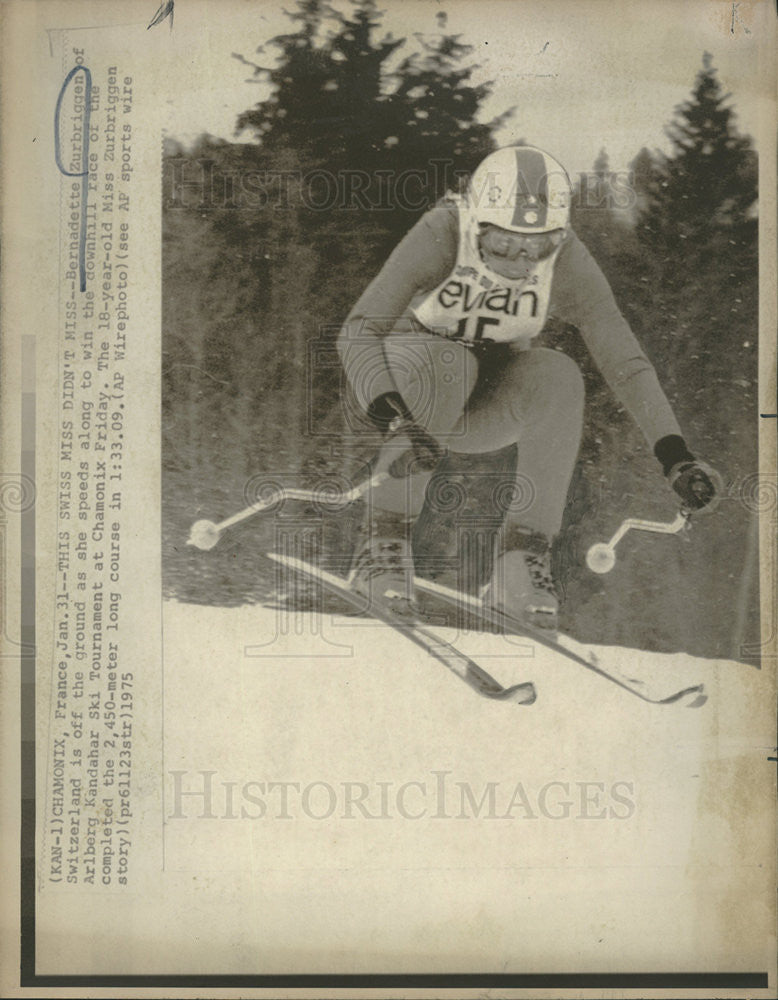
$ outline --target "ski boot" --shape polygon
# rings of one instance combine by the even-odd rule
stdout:
[[[506,534],[503,552],[496,561],[492,580],[486,589],[483,598],[484,604],[503,612],[520,623],[555,632],[558,626],[558,598],[551,571],[551,545],[549,539],[541,533],[526,529],[509,528]]]
[[[358,547],[351,573],[351,588],[366,598],[368,602],[380,602],[397,614],[411,621],[418,619],[418,611],[413,600],[413,562],[410,549],[406,519],[401,514],[381,511],[374,514],[363,527],[361,543]]]

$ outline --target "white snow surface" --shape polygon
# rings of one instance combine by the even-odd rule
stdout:
[[[533,680],[539,697],[532,707],[484,699],[403,636],[369,619],[281,612],[259,606],[215,608],[169,602],[164,607],[163,699],[164,871],[154,887],[167,926],[180,928],[180,941],[150,939],[144,959],[149,971],[313,972],[706,970],[763,968],[760,939],[749,931],[766,913],[774,845],[770,837],[772,674],[743,664],[604,647],[597,650],[601,663],[680,687],[704,681],[709,698],[701,708],[649,705],[559,654],[514,638],[440,630],[505,685]]]
[[[142,708],[134,734],[133,883],[117,902],[116,921],[101,922],[101,954],[89,954],[92,971],[188,974],[759,971],[768,968],[763,929],[773,908],[774,854],[773,672],[733,662],[611,648],[597,649],[601,663],[677,686],[705,682],[709,698],[701,708],[649,705],[559,654],[497,635],[443,633],[505,685],[532,680],[539,696],[532,706],[486,700],[397,632],[368,619],[283,613],[259,606],[217,608],[169,602],[164,605],[162,671],[153,657],[132,667],[160,695]],[[53,972],[78,974],[94,916],[93,894],[48,893],[44,915],[48,929],[83,928],[82,948],[70,933]]]

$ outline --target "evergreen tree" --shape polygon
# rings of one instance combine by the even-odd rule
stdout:
[[[251,63],[257,76],[271,87],[271,96],[238,117],[237,130],[252,130],[265,159],[285,148],[294,150],[302,167],[309,170],[321,165],[336,169],[345,165],[348,154],[374,152],[389,135],[381,137],[384,63],[405,40],[386,37],[377,43],[372,37],[381,20],[372,0],[361,3],[350,18],[325,6],[322,0],[298,0],[298,10],[286,13],[301,26],[295,32],[274,37],[268,44],[277,50],[275,65],[267,67]],[[322,37],[327,21],[337,24],[339,31]]]
[[[671,144],[671,154],[649,162],[642,151],[641,166],[648,204],[638,217],[639,231],[649,245],[672,258],[678,251],[695,254],[695,248],[703,246],[715,235],[727,231],[736,239],[748,231],[757,194],[756,157],[749,138],[738,134],[734,112],[728,103],[730,95],[723,92],[709,53],[704,53],[702,70],[698,73],[692,98],[676,108],[675,118],[665,130]]]
[[[491,91],[488,83],[472,87],[469,80],[477,66],[463,64],[473,50],[454,36],[441,31],[434,38],[416,37],[422,49],[405,57],[395,70],[390,60],[406,39],[375,38],[382,19],[374,0],[352,0],[350,14],[328,7],[320,0],[299,0],[297,11],[288,15],[301,24],[297,32],[273,38],[269,44],[280,51],[272,68],[250,63],[257,75],[273,88],[270,97],[238,117],[237,129],[253,131],[263,161],[271,160],[280,148],[293,149],[302,172],[323,168],[333,172],[357,168],[370,174],[378,170],[395,178],[409,170],[424,170],[428,176],[428,186],[416,212],[428,207],[452,181],[452,170],[469,171],[493,148],[492,133],[510,112],[484,125],[475,120],[481,104]],[[361,206],[368,197],[376,205],[386,206],[387,176],[373,178],[376,189],[362,194]],[[428,169],[433,164],[447,165],[448,171]]]
[[[704,54],[691,99],[679,106],[667,130],[672,148],[670,156],[653,156],[643,149],[636,160],[638,193],[643,206],[638,218],[637,235],[645,250],[643,291],[653,299],[653,305],[644,298],[645,312],[655,317],[648,338],[655,338],[679,385],[696,384],[700,379],[700,357],[708,355],[705,370],[707,391],[721,394],[721,402],[730,405],[726,389],[736,374],[741,384],[750,385],[755,332],[757,293],[757,159],[749,137],[739,135],[728,95],[723,91],[709,53]]]
[[[602,204],[603,196],[608,195],[611,173],[609,157],[605,147],[601,147],[597,157],[594,162],[592,171],[596,187],[596,192],[599,196],[597,200],[598,205]]]
[[[611,175],[609,158],[605,148],[601,148],[590,172],[580,174],[574,187],[572,221],[574,229],[596,256],[598,248],[605,253],[613,223],[610,200],[611,190]]]
[[[647,212],[655,182],[655,176],[657,168],[655,157],[646,147],[642,147],[638,154],[631,162],[629,166],[632,177],[632,187],[635,197],[633,209],[633,220],[637,223]]]

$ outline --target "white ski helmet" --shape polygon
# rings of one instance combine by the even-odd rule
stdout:
[[[548,153],[532,146],[516,146],[498,149],[484,159],[474,172],[468,184],[465,199],[475,226],[489,224],[514,232],[528,234],[540,234],[567,228],[569,222],[571,198],[571,182],[564,168]]]

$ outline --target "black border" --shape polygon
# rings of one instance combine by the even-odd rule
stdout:
[[[506,974],[500,973],[468,974],[406,974],[326,975],[308,974],[250,975],[132,975],[64,976],[46,975],[25,977],[23,972],[21,986],[58,986],[131,987],[140,988],[154,986],[183,987],[301,988],[353,988],[368,987],[377,989],[402,988],[475,988],[656,989],[719,989],[724,988],[753,989],[768,988],[768,973],[634,973]]]

